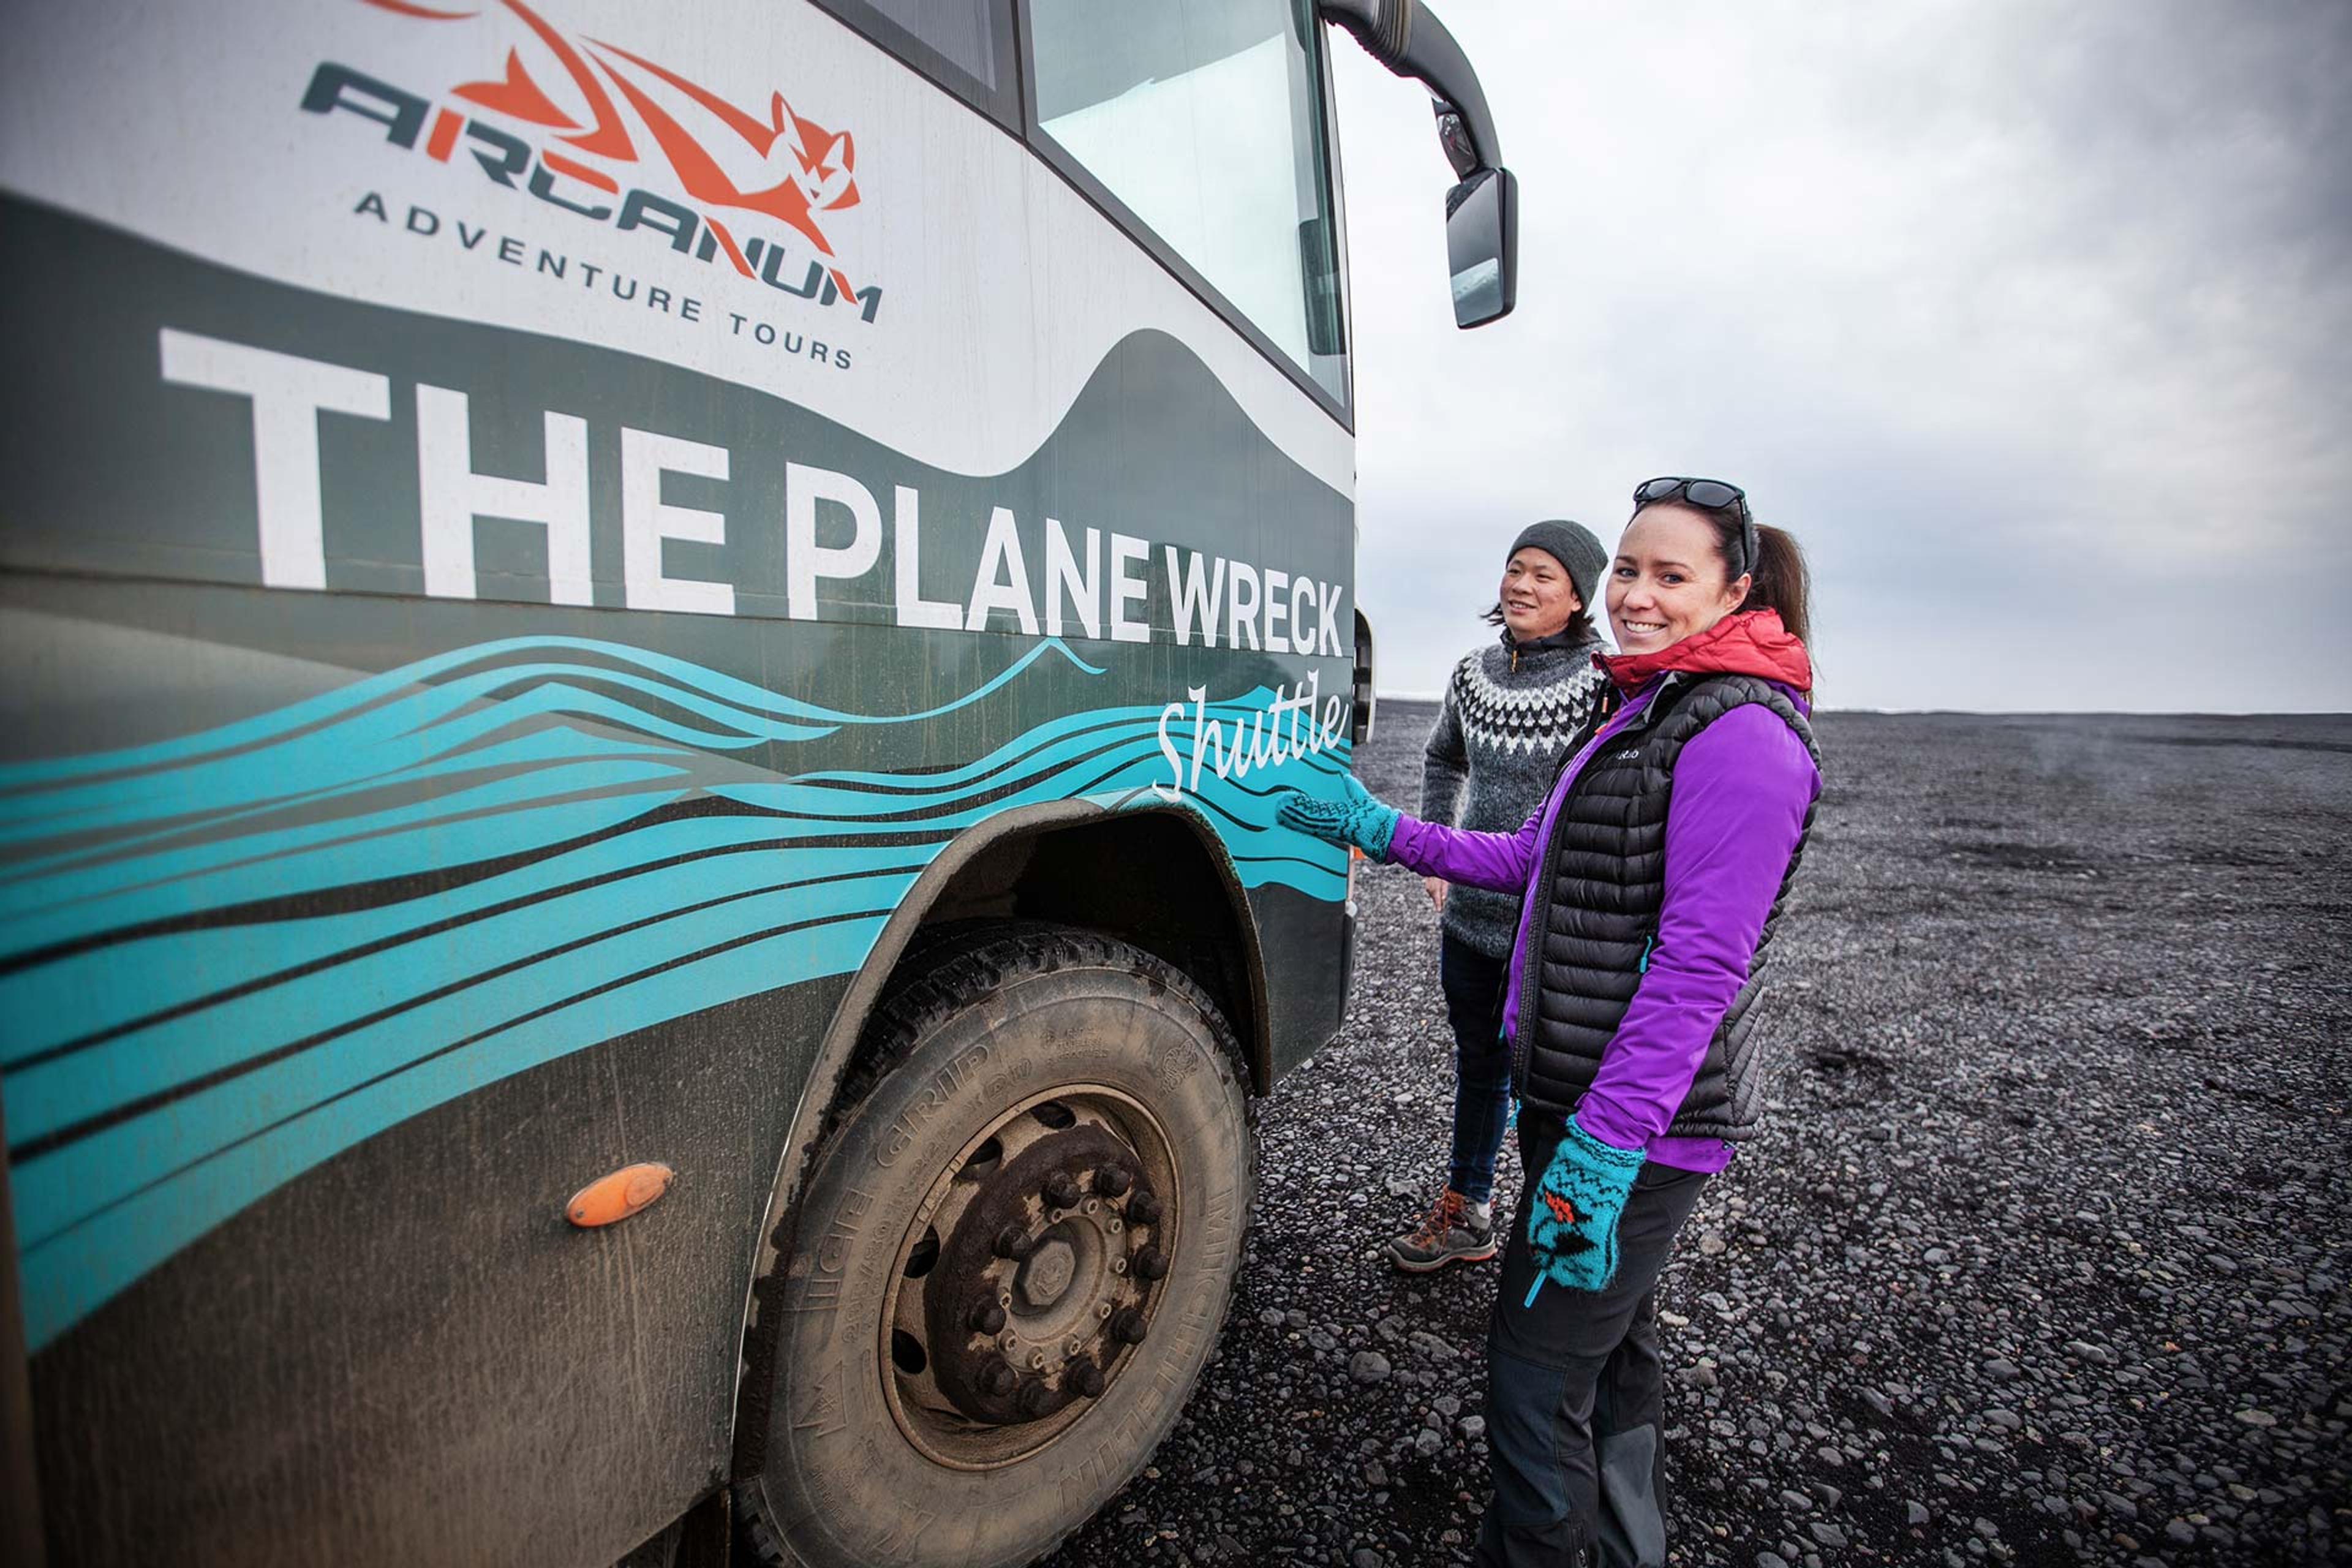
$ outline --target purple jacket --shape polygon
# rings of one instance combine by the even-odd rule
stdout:
[[[1637,991],[1577,1110],[1578,1125],[1606,1144],[1643,1149],[1649,1158],[1684,1169],[1717,1172],[1729,1163],[1733,1146],[1717,1140],[1664,1136],[1741,984],[1821,781],[1802,742],[1768,708],[1748,704],[1728,711],[1685,744],[1676,763],[1666,824],[1664,899],[1657,938]],[[1595,750],[1640,714],[1658,689],[1654,679],[1627,702],[1567,764],[1541,807],[1513,834],[1469,832],[1401,816],[1386,858],[1423,874],[1523,897],[1502,1026],[1506,1038],[1515,1035],[1528,931],[1526,895],[1537,868],[1534,863],[1565,794]],[[1801,710],[1809,710],[1798,691],[1782,688]]]

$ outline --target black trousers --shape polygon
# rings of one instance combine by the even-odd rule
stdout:
[[[1564,1130],[1560,1118],[1522,1110],[1518,1131],[1526,1182],[1506,1257],[1488,1344],[1487,1430],[1496,1490],[1483,1521],[1475,1560],[1481,1568],[1559,1568],[1597,1562],[1611,1568],[1648,1568],[1664,1563],[1663,1375],[1656,1334],[1654,1287],[1707,1176],[1654,1163],[1643,1166],[1620,1221],[1618,1275],[1599,1292],[1573,1291],[1548,1279],[1529,1304],[1528,1290],[1538,1277],[1526,1238],[1532,1194]]]

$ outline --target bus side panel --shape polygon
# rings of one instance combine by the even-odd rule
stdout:
[[[256,1202],[98,1310],[32,1362],[48,1519],[59,1563],[589,1563],[607,1562],[723,1479],[735,1383],[740,1255],[766,1199],[766,1166],[799,1064],[841,985],[832,981],[761,997],[584,1048],[404,1121]],[[582,1235],[564,1221],[563,1201],[584,1177],[651,1157],[680,1172],[668,1194],[635,1222]]]
[[[1347,912],[1344,904],[1279,885],[1266,885],[1250,894],[1266,972],[1280,980],[1268,985],[1273,1074],[1277,1079],[1332,1037],[1339,1026],[1347,1004],[1347,976],[1341,962]]]
[[[367,365],[411,408],[418,384],[463,387],[480,419],[483,467],[530,472],[547,406],[587,407],[590,462],[609,461],[616,428],[657,425],[731,454],[727,505],[782,492],[788,453],[922,495],[950,581],[972,576],[972,521],[1008,506],[1040,560],[1051,496],[1090,496],[1102,524],[1209,546],[1263,505],[1286,469],[1192,361],[1164,340],[1127,344],[1020,469],[978,481],[935,471],[769,398],[577,346],[515,339],[226,276],[50,213],[11,212],[11,293],[58,307],[11,325],[47,395],[15,409],[5,469],[14,503],[0,634],[21,679],[11,730],[16,923],[8,1108],[52,1529],[78,1562],[249,1560],[572,1562],[625,1548],[718,1479],[727,1449],[741,1286],[795,1094],[838,987],[930,854],[989,811],[1043,798],[1203,803],[1272,936],[1270,1000],[1286,1058],[1328,1036],[1338,1007],[1328,944],[1341,875],[1272,829],[1265,783],[1232,768],[1247,728],[1263,762],[1324,787],[1343,752],[1264,761],[1338,713],[1276,714],[1299,668],[1269,656],[907,628],[856,596],[827,604],[827,621],[665,615],[416,596],[415,416],[323,428],[319,470],[338,571],[378,580],[378,593],[314,595],[186,579],[252,572],[249,410],[168,384],[142,362],[172,320],[277,353]],[[678,1191],[609,1235],[572,1234],[560,1205],[591,1176],[642,1158],[679,1169]],[[721,566],[747,602],[781,601],[768,502],[751,504]],[[113,429],[140,463],[58,462],[92,427]],[[591,491],[596,555],[621,554],[612,484]],[[548,593],[544,556],[518,546],[505,591]],[[1338,498],[1291,480],[1293,515],[1343,516]],[[752,1027],[736,1002],[797,981]],[[1134,607],[1165,627],[1164,584]],[[514,1507],[513,1487],[564,1506]]]

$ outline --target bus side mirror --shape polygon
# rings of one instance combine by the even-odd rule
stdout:
[[[1478,169],[1449,191],[1446,200],[1446,228],[1452,297],[1458,328],[1468,329],[1490,323],[1510,313],[1516,302],[1516,178],[1506,169]]]
[[[1316,0],[1318,15],[1350,34],[1374,58],[1400,76],[1419,80],[1428,89],[1442,148],[1460,184],[1449,192],[1446,207],[1450,268],[1457,326],[1466,329],[1499,320],[1512,310],[1516,298],[1517,195],[1515,179],[1502,164],[1496,128],[1479,79],[1455,39],[1422,0]]]

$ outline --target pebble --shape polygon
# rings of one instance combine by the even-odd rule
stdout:
[[[1349,1360],[1349,1373],[1355,1382],[1363,1384],[1376,1384],[1388,1381],[1393,1369],[1387,1357],[1377,1352],[1368,1350],[1356,1352]]]

